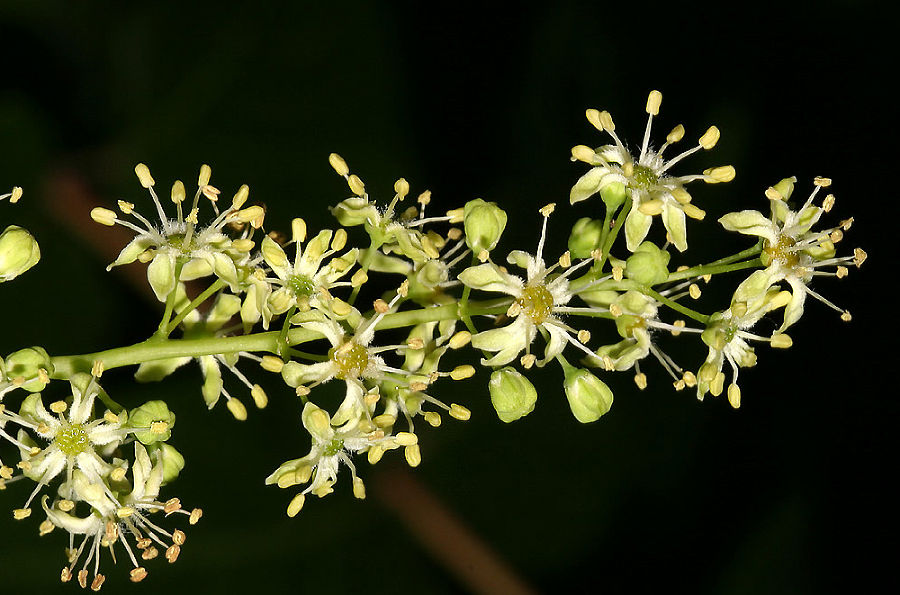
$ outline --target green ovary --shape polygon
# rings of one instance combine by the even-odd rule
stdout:
[[[59,432],[54,440],[54,442],[65,455],[72,456],[77,455],[89,448],[91,443],[87,433],[82,425],[76,424],[62,428]]]
[[[521,297],[517,301],[523,311],[532,321],[535,325],[540,325],[551,315],[553,306],[553,297],[547,288],[543,285],[525,286]]]
[[[358,378],[362,376],[368,366],[369,361],[368,350],[363,346],[350,341],[337,348],[332,348],[329,352],[329,358],[337,367],[336,377],[342,380]]]
[[[643,189],[647,189],[654,185],[658,182],[658,177],[652,169],[646,166],[640,165],[635,165],[632,177],[633,182],[636,187]]]
[[[295,296],[300,297],[311,297],[315,292],[315,283],[308,276],[300,274],[296,274],[289,277],[287,283],[288,286]]]
[[[324,450],[324,456],[334,456],[342,450],[344,444],[343,440],[339,439],[334,439],[328,444]]]

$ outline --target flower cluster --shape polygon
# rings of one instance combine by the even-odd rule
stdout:
[[[194,360],[200,368],[202,401],[212,410],[220,401],[237,421],[249,415],[237,390],[247,392],[258,409],[266,408],[270,397],[247,368],[248,361],[273,375],[271,394],[291,400],[298,414],[291,423],[300,433],[297,450],[264,481],[296,492],[286,508],[289,517],[298,514],[310,496],[325,497],[345,477],[357,499],[367,495],[358,462],[378,463],[387,452],[400,449],[411,468],[422,462],[417,423],[437,428],[445,417],[468,420],[468,408],[438,399],[434,388],[443,378],[458,382],[476,375],[476,363],[490,372],[486,389],[499,419],[507,424],[533,412],[539,395],[527,375],[554,363],[560,366],[567,405],[578,423],[594,423],[612,409],[614,394],[607,381],[612,372],[631,372],[639,390],[649,387],[645,359],[661,366],[676,390],[695,389],[698,398],[725,393],[734,409],[741,405],[739,370],[757,365],[756,344],[785,349],[794,343],[786,331],[800,320],[808,295],[851,317],[811,287],[818,277],[844,277],[867,258],[863,249],[841,257],[836,250],[853,219],[817,230],[818,221],[835,206],[834,195],[818,196],[832,181],[816,177],[813,191],[797,209],[790,203],[796,179],[786,179],[765,190],[771,214],[746,209],[721,216],[722,227],[754,238],[755,245],[709,263],[672,263],[673,255],[687,259],[687,224],[706,217],[685,187],[692,182],[718,183],[733,180],[734,167],[720,165],[692,175],[675,175],[672,168],[692,154],[714,148],[721,135],[713,125],[688,149],[670,158],[666,151],[685,136],[684,126],[676,126],[657,149],[650,142],[662,95],[652,90],[646,104],[648,120],[639,149],[628,149],[608,112],[588,109],[587,120],[614,141],[598,147],[575,146],[571,156],[592,166],[570,189],[570,204],[581,203],[596,194],[602,199],[570,229],[567,248],[554,261],[548,228],[555,202],[540,209],[542,225],[534,253],[515,249],[496,259],[509,216],[498,204],[477,198],[437,215],[431,213],[432,192],[425,190],[405,209],[411,184],[400,177],[387,204],[377,202],[342,157],[332,153],[328,161],[352,193],[332,209],[338,225],[313,233],[302,217],[292,219],[289,234],[265,229],[265,208],[249,204],[249,186],[241,186],[223,210],[208,166],[202,166],[190,206],[183,182],[173,183],[167,208],[146,165],[134,169],[152,202],[157,221],[142,216],[134,204],[120,199],[117,211],[97,206],[90,215],[99,224],[124,226],[136,234],[109,267],[146,263],[148,283],[164,310],[154,336],[138,344],[81,356],[51,356],[40,347],[21,349],[0,360],[0,462],[0,486],[34,484],[13,516],[24,520],[41,503],[41,535],[59,528],[68,534],[68,562],[60,577],[98,590],[106,579],[99,566],[102,552],[125,551],[135,583],[147,575],[143,563],[159,555],[174,563],[186,538],[182,529],[166,530],[158,520],[178,512],[195,524],[202,512],[182,510],[177,497],[162,501],[159,493],[184,467],[184,458],[168,443],[176,417],[161,399],[129,409],[113,401],[98,382],[105,369],[135,365],[138,382],[157,382]],[[0,281],[11,280],[35,264],[41,255],[29,232],[11,225],[0,236]],[[723,275],[738,276],[727,303],[707,306],[702,287]],[[690,364],[678,343],[695,339],[708,350],[705,359]],[[666,230],[665,243],[648,239],[656,215]],[[43,395],[68,382],[67,395],[46,405]],[[774,333],[758,330],[769,313],[781,317]],[[333,405],[322,385],[342,388],[343,398]],[[201,224],[201,206],[209,202],[210,222]],[[0,197],[18,201],[21,189]]]

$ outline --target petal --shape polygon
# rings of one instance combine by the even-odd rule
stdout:
[[[158,252],[148,267],[147,273],[149,282],[157,298],[161,302],[165,302],[167,297],[175,287],[176,281],[174,276],[175,266],[175,257],[173,253],[167,252]]]
[[[505,365],[510,362],[524,349],[530,344],[536,333],[536,328],[531,322],[520,316],[514,322],[507,326],[481,332],[472,337],[472,346],[478,349],[497,353],[494,357],[482,360],[482,365],[495,366]]]
[[[148,249],[154,246],[155,242],[149,237],[145,235],[138,235],[125,246],[120,253],[115,261],[108,266],[107,271],[114,267],[134,262],[138,256]]]
[[[626,239],[626,244],[629,251],[634,252],[647,236],[652,222],[652,216],[646,215],[640,212],[640,210],[633,205],[627,216],[624,224]]]
[[[191,361],[192,357],[179,357],[177,358],[170,358],[145,362],[140,365],[135,373],[134,378],[139,382],[156,382],[161,380],[172,374],[175,370]]]
[[[468,268],[461,272],[458,277],[461,282],[470,287],[484,291],[504,293],[518,297],[524,284],[522,279],[504,272],[496,265],[492,263],[487,263]]]
[[[728,213],[718,220],[721,225],[726,229],[730,231],[735,231],[747,235],[754,235],[768,240],[771,242],[777,242],[778,230],[777,226],[760,212],[752,210],[744,210],[744,211]]]
[[[570,192],[570,204],[574,204],[582,201],[592,196],[600,190],[603,179],[609,172],[609,168],[602,167],[594,167],[582,176],[579,179],[572,188]]]
[[[662,216],[663,223],[671,238],[672,242],[679,251],[684,252],[687,248],[686,233],[685,214],[677,201],[669,199],[664,201]]]

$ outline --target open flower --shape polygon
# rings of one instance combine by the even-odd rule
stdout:
[[[64,471],[67,481],[77,469],[91,481],[96,482],[110,471],[111,467],[106,454],[107,449],[121,442],[129,431],[123,427],[124,419],[108,411],[102,418],[95,419],[93,408],[95,399],[101,389],[97,383],[96,378],[78,374],[71,380],[72,396],[71,406],[60,400],[51,404],[51,412],[44,408],[40,393],[29,395],[23,402],[18,413],[4,412],[5,419],[20,426],[20,430],[14,442],[20,449],[22,460],[20,464],[25,475],[38,484],[16,516],[23,517],[29,515],[31,502],[43,488]],[[25,430],[30,430],[39,438],[50,443],[41,449]]]
[[[830,185],[831,181],[825,178],[815,178],[815,188],[800,209],[793,212],[785,202],[791,197],[796,177],[783,180],[767,190],[766,195],[770,202],[772,216],[766,217],[758,211],[748,210],[727,214],[718,220],[728,230],[762,238],[764,243],[761,258],[767,269],[771,283],[786,281],[792,288],[792,297],[785,309],[784,320],[780,330],[784,330],[799,320],[803,313],[806,296],[809,295],[841,313],[843,319],[850,320],[849,312],[845,311],[811,289],[809,285],[815,276],[835,276],[839,278],[847,276],[847,263],[859,267],[866,258],[865,252],[857,247],[853,256],[835,257],[835,244],[843,238],[843,232],[849,229],[852,223],[852,218],[841,222],[837,227],[816,231],[811,230],[823,213],[830,211],[834,203],[834,196],[829,194],[825,198],[821,207],[814,204],[814,200],[821,189]],[[821,270],[832,267],[836,270],[832,272]]]
[[[322,262],[344,248],[347,238],[346,230],[340,229],[335,233],[330,230],[324,230],[308,241],[305,246],[301,245],[306,239],[306,223],[301,219],[294,219],[294,242],[296,246],[296,253],[292,264],[281,246],[268,236],[262,240],[261,251],[265,260],[278,279],[271,280],[274,284],[282,286],[270,294],[267,301],[268,307],[263,310],[263,323],[266,328],[272,317],[285,312],[292,308],[307,310],[311,307],[318,307],[322,290],[329,290],[340,285],[350,285],[349,281],[339,284],[338,280],[348,272],[356,260],[357,250],[353,249],[338,257],[333,258],[323,266]]]
[[[156,450],[152,456],[141,443],[135,442],[135,460],[131,466],[131,482],[127,480],[125,461],[121,462],[104,480],[92,480],[78,469],[64,486],[67,498],[58,498],[50,505],[48,496],[44,497],[42,504],[49,525],[41,527],[42,533],[52,531],[55,526],[69,533],[69,564],[62,570],[61,579],[65,583],[74,577],[83,588],[88,585],[89,567],[93,564],[93,577],[90,583],[92,590],[99,590],[105,581],[105,576],[100,571],[101,552],[104,548],[109,550],[115,563],[115,547],[120,544],[133,566],[130,575],[131,582],[139,582],[148,576],[142,562],[156,558],[159,554],[158,546],[164,547],[164,556],[171,564],[176,561],[187,536],[180,530],[168,531],[150,518],[158,513],[188,515],[190,524],[195,524],[202,515],[202,510],[184,511],[177,497],[161,503],[157,499],[166,474],[165,461],[161,450]],[[77,545],[76,536],[84,536]],[[82,567],[74,572],[80,562]]]
[[[665,159],[662,154],[671,145],[681,140],[685,133],[683,125],[678,125],[667,135],[665,143],[656,151],[649,145],[653,117],[658,114],[662,96],[658,90],[649,94],[646,109],[649,116],[639,154],[636,159],[616,134],[614,122],[609,112],[590,109],[586,112],[587,118],[597,129],[610,135],[615,143],[594,149],[581,145],[572,148],[573,158],[595,166],[577,181],[570,193],[570,200],[572,204],[586,199],[599,192],[608,200],[621,203],[626,192],[631,198],[632,204],[625,221],[626,248],[633,252],[647,236],[653,216],[660,215],[671,242],[682,252],[687,248],[685,216],[701,220],[706,213],[691,203],[692,196],[685,190],[684,185],[697,179],[709,183],[727,182],[733,179],[735,172],[732,166],[715,167],[695,175],[673,176],[668,172],[672,166],[701,149],[709,150],[714,147],[720,136],[719,130],[713,125],[701,136],[697,145],[670,159]]]
[[[295,516],[303,506],[306,494],[311,493],[320,497],[331,493],[336,482],[339,468],[342,463],[349,468],[352,476],[354,495],[362,499],[365,494],[363,482],[357,475],[355,466],[352,461],[352,455],[366,451],[371,446],[384,440],[384,433],[379,431],[371,432],[364,432],[359,424],[351,423],[336,429],[328,413],[311,402],[306,402],[302,414],[302,422],[312,439],[312,445],[309,453],[304,457],[285,462],[265,480],[267,485],[276,484],[280,487],[285,488],[309,482],[302,492],[293,499],[288,508],[288,516]]]
[[[249,189],[245,184],[236,193],[230,207],[220,213],[216,204],[220,191],[209,184],[211,169],[205,165],[201,168],[197,190],[190,211],[185,216],[182,205],[186,197],[184,184],[177,180],[172,188],[171,197],[177,208],[177,216],[173,219],[168,218],[154,189],[155,183],[146,165],[139,164],[134,168],[142,186],[149,191],[156,207],[160,223],[156,225],[136,211],[133,204],[123,201],[117,203],[122,214],[132,216],[139,224],[119,218],[114,211],[101,207],[94,208],[90,215],[96,222],[110,226],[118,224],[135,231],[137,235],[121,252],[118,257],[107,269],[139,260],[148,262],[148,279],[157,298],[163,302],[178,282],[214,275],[228,283],[235,290],[239,289],[242,274],[239,269],[249,269],[250,261],[249,252],[254,246],[246,231],[240,239],[234,240],[223,232],[228,224],[251,224],[252,229],[261,227],[265,209],[259,206],[242,208],[248,197]],[[215,219],[205,227],[198,227],[199,200],[202,195],[209,199],[216,214]],[[182,271],[176,280],[176,271]]]
[[[561,353],[569,342],[593,357],[593,353],[569,333],[578,333],[562,321],[561,315],[573,310],[565,307],[574,294],[569,287],[567,277],[577,270],[593,262],[591,258],[568,268],[562,275],[550,276],[560,264],[546,267],[543,257],[547,220],[555,205],[550,204],[540,210],[544,217],[541,235],[535,256],[519,250],[511,252],[507,260],[526,270],[526,280],[510,274],[493,263],[486,263],[465,269],[458,277],[467,286],[484,291],[505,293],[515,298],[506,315],[515,319],[507,326],[481,332],[472,337],[472,344],[475,348],[496,353],[493,357],[481,360],[483,365],[500,366],[510,363],[521,351],[526,350],[525,363],[529,367],[535,358],[530,355],[530,346],[539,330],[547,331],[549,337],[544,356],[538,365],[543,365]],[[561,261],[571,264],[565,256]]]
[[[707,391],[717,397],[724,389],[725,376],[721,369],[727,360],[732,369],[732,381],[728,388],[727,394],[730,404],[735,408],[739,408],[741,395],[738,383],[739,368],[756,366],[757,357],[749,341],[769,342],[772,347],[785,348],[791,346],[791,339],[785,334],[776,334],[771,337],[761,336],[748,331],[767,313],[786,305],[790,299],[790,294],[772,286],[768,272],[764,270],[757,270],[738,286],[732,299],[731,308],[712,314],[701,337],[709,348],[708,355],[697,374],[697,397],[702,400]]]

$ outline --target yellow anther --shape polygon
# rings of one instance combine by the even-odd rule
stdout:
[[[335,251],[339,251],[345,247],[347,242],[348,236],[347,231],[343,228],[339,228],[335,233],[332,240],[331,245],[331,249]]]
[[[311,391],[310,390],[307,386],[301,385],[295,389],[295,391],[296,395],[302,397],[309,395]]]
[[[449,340],[448,344],[451,349],[459,349],[463,347],[468,344],[471,340],[472,334],[468,331],[462,330],[454,334]]]
[[[765,192],[766,197],[771,200],[784,200],[783,194],[773,187],[768,187]]]
[[[420,350],[424,348],[425,344],[422,338],[418,337],[409,337],[406,342],[406,344],[410,349],[415,350]]]
[[[615,125],[611,115],[608,111],[604,110],[599,113],[598,118],[601,125],[601,129],[612,133],[615,129]]]
[[[691,284],[688,289],[689,294],[692,299],[699,299],[702,293],[698,285],[696,284]]]
[[[647,379],[645,373],[637,373],[634,377],[634,381],[637,387],[641,390],[646,389],[647,385]]]
[[[849,271],[847,267],[842,266],[838,266],[835,274],[837,278],[842,278],[846,277],[849,273]]]
[[[202,518],[203,512],[201,508],[196,508],[191,511],[189,518],[189,524],[194,525]]]
[[[198,224],[199,220],[198,221],[199,209],[194,207],[185,218],[185,221],[194,225]],[[246,223],[246,220],[241,222]]]
[[[413,444],[405,447],[404,451],[404,455],[407,462],[410,467],[417,467],[421,462],[422,458],[420,449],[418,444]]]
[[[404,178],[399,178],[394,184],[394,191],[401,199],[408,195],[410,188],[408,181]]]
[[[144,550],[141,556],[143,560],[150,560],[155,559],[158,555],[158,550],[154,547],[149,547]]]
[[[860,267],[864,263],[867,258],[866,252],[860,248],[854,249],[854,254],[853,259],[855,266]]]
[[[533,366],[536,361],[536,356],[533,354],[525,354],[520,359],[520,363],[524,369],[529,369]]]
[[[690,371],[684,371],[682,379],[683,378],[684,382],[687,387],[694,387],[697,383],[697,379],[694,373]]]
[[[393,426],[396,421],[396,416],[391,414],[382,414],[373,418],[372,421],[376,427],[381,428],[389,428]]]
[[[418,381],[414,381],[409,384],[409,389],[414,392],[425,392],[428,388],[428,384],[424,382]]]
[[[30,508],[22,508],[18,509],[13,509],[13,516],[15,520],[22,520],[29,517],[32,512]]]
[[[365,499],[366,495],[365,485],[362,479],[358,477],[353,477],[353,485],[352,489],[354,497],[358,499]]]
[[[264,370],[275,373],[280,373],[284,365],[284,361],[280,358],[272,355],[264,355],[261,360],[260,365]]]
[[[559,258],[558,262],[561,267],[566,268],[570,267],[572,263],[571,259],[571,255],[568,250]]]
[[[294,473],[286,473],[282,475],[277,479],[276,484],[279,488],[284,489],[297,485],[298,481],[297,483]]]
[[[200,169],[198,177],[198,187],[201,188],[209,184],[211,177],[211,169],[209,165],[203,164]]]
[[[57,504],[58,509],[64,512],[69,512],[74,509],[75,505],[74,501],[66,499],[64,500],[60,500]]]
[[[710,126],[704,134],[699,138],[699,143],[704,149],[708,150],[714,147],[720,138],[720,130],[715,126]]]
[[[110,473],[110,477],[114,482],[118,482],[122,481],[126,478],[127,472],[125,467],[115,467]]]
[[[511,318],[518,316],[522,312],[522,307],[520,303],[516,301],[509,306],[507,310],[506,315]]]
[[[236,398],[232,398],[227,401],[226,406],[236,420],[241,421],[245,421],[247,418],[247,412],[246,408],[242,402]]]
[[[408,279],[402,282],[398,288],[397,292],[400,296],[404,298],[408,295],[409,287],[409,283]]]
[[[186,192],[184,184],[181,180],[176,180],[173,184],[171,190],[170,195],[172,202],[178,204],[184,201],[186,197]]]
[[[414,445],[418,443],[418,437],[414,433],[406,432],[399,432],[394,437],[397,444],[401,446],[410,446]]]
[[[136,567],[130,571],[130,581],[134,583],[141,582],[148,574],[147,570],[142,567]]]
[[[431,426],[436,428],[440,426],[442,420],[441,416],[437,413],[433,411],[423,413],[423,419]]]
[[[361,179],[355,174],[353,174],[347,177],[347,182],[350,189],[354,194],[361,197],[365,195],[365,185]]]
[[[236,210],[241,209],[248,199],[249,195],[249,186],[243,183],[233,197],[231,209]]]
[[[232,220],[242,223],[249,223],[262,217],[265,215],[265,211],[262,206],[254,205],[235,212],[231,217]],[[193,215],[196,219],[196,214]]]
[[[447,239],[455,241],[461,238],[463,234],[462,230],[458,228],[450,228],[447,233]]]
[[[601,364],[604,369],[608,371],[615,371],[615,363],[609,355],[604,355],[600,358],[601,360]]]
[[[96,378],[101,378],[103,373],[105,369],[105,363],[101,360],[95,360],[92,365],[92,369],[91,374]]]
[[[102,574],[96,574],[93,579],[90,587],[92,591],[97,592],[101,589],[105,581],[105,576]]]
[[[641,202],[637,209],[643,214],[650,216],[658,215],[662,213],[664,204],[661,199],[652,199]]]
[[[8,480],[12,478],[13,469],[5,465],[0,466],[0,478]]]
[[[165,557],[169,563],[174,563],[180,555],[181,548],[177,544],[173,544],[168,548],[165,553]]]
[[[154,186],[155,182],[151,175],[148,167],[144,163],[140,163],[135,166],[134,171],[138,178],[141,185],[145,188],[149,188]]]
[[[595,262],[600,260],[603,256],[603,252],[599,249],[596,249],[591,251],[590,255],[591,257]]]
[[[336,153],[331,153],[328,158],[330,166],[341,176],[347,176],[349,172],[349,168],[347,164],[343,158]]]
[[[679,320],[673,321],[673,326],[677,328],[671,331],[672,336],[678,336],[682,331],[685,327],[686,324],[684,320]]]
[[[617,317],[622,316],[623,312],[622,308],[617,304],[614,303],[609,306],[609,311],[612,316]]]
[[[90,216],[94,221],[103,225],[110,226],[114,226],[117,218],[115,211],[101,207],[96,207],[91,210]]]
[[[475,368],[471,365],[460,365],[453,369],[450,373],[451,379],[456,380],[461,380],[466,379],[472,377],[475,373]]]
[[[206,185],[201,188],[201,193],[212,202],[216,202],[218,200],[218,196],[221,192],[219,189],[211,185]]]
[[[782,333],[777,333],[772,335],[771,339],[770,344],[773,348],[785,349],[791,347],[793,342],[790,336]]]
[[[164,505],[164,513],[167,515],[171,514],[181,509],[181,504],[180,499],[173,497],[167,501]]]
[[[736,174],[734,166],[728,165],[726,166],[720,166],[704,170],[703,174],[707,177],[703,180],[707,183],[718,183],[729,182],[733,180]]]
[[[243,238],[232,241],[232,247],[236,250],[243,253],[248,253],[254,249],[256,243],[248,238]]]
[[[124,214],[131,214],[134,208],[134,204],[122,200],[118,200],[117,203],[120,211]]]
[[[388,312],[390,308],[389,304],[383,299],[379,298],[373,302],[373,307],[375,311],[379,314],[384,314]]]
[[[571,152],[573,160],[581,161],[590,164],[594,163],[595,155],[595,151],[589,147],[582,145],[577,145],[571,149]]]
[[[83,589],[87,587],[88,570],[83,569],[78,572],[77,577],[78,582],[79,586]]]
[[[588,120],[594,127],[603,132],[603,127],[602,122],[600,118],[600,112],[597,110],[592,108],[588,108],[585,113]]]
[[[688,191],[683,188],[679,187],[671,188],[671,193],[676,200],[677,201],[682,204],[688,204],[692,200],[692,196],[690,195]]]
[[[380,461],[384,454],[385,450],[379,445],[375,445],[370,447],[367,453],[367,458],[368,462],[372,465],[376,464]]]
[[[724,389],[725,374],[719,370],[715,375],[710,385],[710,393],[714,396],[719,396]]]
[[[135,511],[133,508],[125,506],[116,509],[116,514],[118,518],[127,518],[133,515]]]
[[[680,391],[684,389],[686,385],[685,381],[682,379],[678,379],[677,381],[673,382],[673,385],[676,391]]]
[[[633,162],[629,161],[622,165],[623,173],[625,177],[630,178],[634,175],[634,166]]]
[[[149,425],[149,430],[152,434],[156,434],[158,435],[166,433],[169,429],[169,424],[164,421],[154,421]]]
[[[578,340],[583,344],[589,343],[591,336],[591,332],[585,329],[583,329],[578,331],[577,336]]]
[[[851,227],[854,222],[854,218],[850,216],[850,218],[842,220],[839,224],[839,225],[844,231],[848,231]]]
[[[666,139],[668,143],[675,143],[680,141],[683,137],[685,133],[684,125],[679,124],[667,135]]]
[[[254,384],[250,391],[251,397],[252,397],[257,408],[262,409],[266,407],[268,403],[268,398],[265,392],[261,386],[257,384]]]
[[[50,404],[50,409],[53,413],[60,414],[66,411],[68,405],[63,401],[56,401]]]
[[[706,212],[692,204],[685,204],[681,207],[686,216],[699,221],[705,219]]]
[[[624,268],[620,266],[613,266],[612,269],[612,276],[615,281],[622,281],[624,273]]]
[[[549,217],[554,211],[557,203],[549,203],[538,210],[545,217]]]
[[[818,176],[814,178],[814,184],[818,187],[829,187],[832,183],[832,179],[825,177],[818,177]]]
[[[850,322],[852,320],[852,316],[848,310],[845,310],[841,315],[840,317],[842,321],[846,322]]]
[[[422,204],[420,205],[426,206],[431,203],[431,198],[432,194],[430,190],[424,190],[417,198],[417,203]]]
[[[52,522],[48,520],[44,520],[39,526],[39,535],[42,536],[46,535],[50,533],[54,530],[55,526]]]
[[[834,243],[839,243],[843,238],[843,232],[839,229],[834,231],[829,235],[830,240]]]
[[[173,543],[180,546],[185,544],[186,538],[186,534],[181,530],[177,529],[173,531],[172,536]]]
[[[662,98],[662,93],[656,90],[652,90],[649,94],[646,106],[646,112],[650,115],[654,116],[658,115],[661,102]]]
[[[828,194],[823,200],[822,208],[826,213],[831,211],[835,203],[835,196],[832,194]]]
[[[471,416],[470,410],[460,405],[453,403],[450,407],[449,411],[449,415],[454,418],[458,420],[465,421],[469,420]]]
[[[739,409],[741,402],[741,393],[740,389],[737,384],[731,384],[728,388],[727,394],[728,400],[731,405],[734,409]]]
[[[23,194],[23,188],[16,186],[14,186],[11,192],[10,197],[10,202],[14,204],[18,202],[21,198]]]

